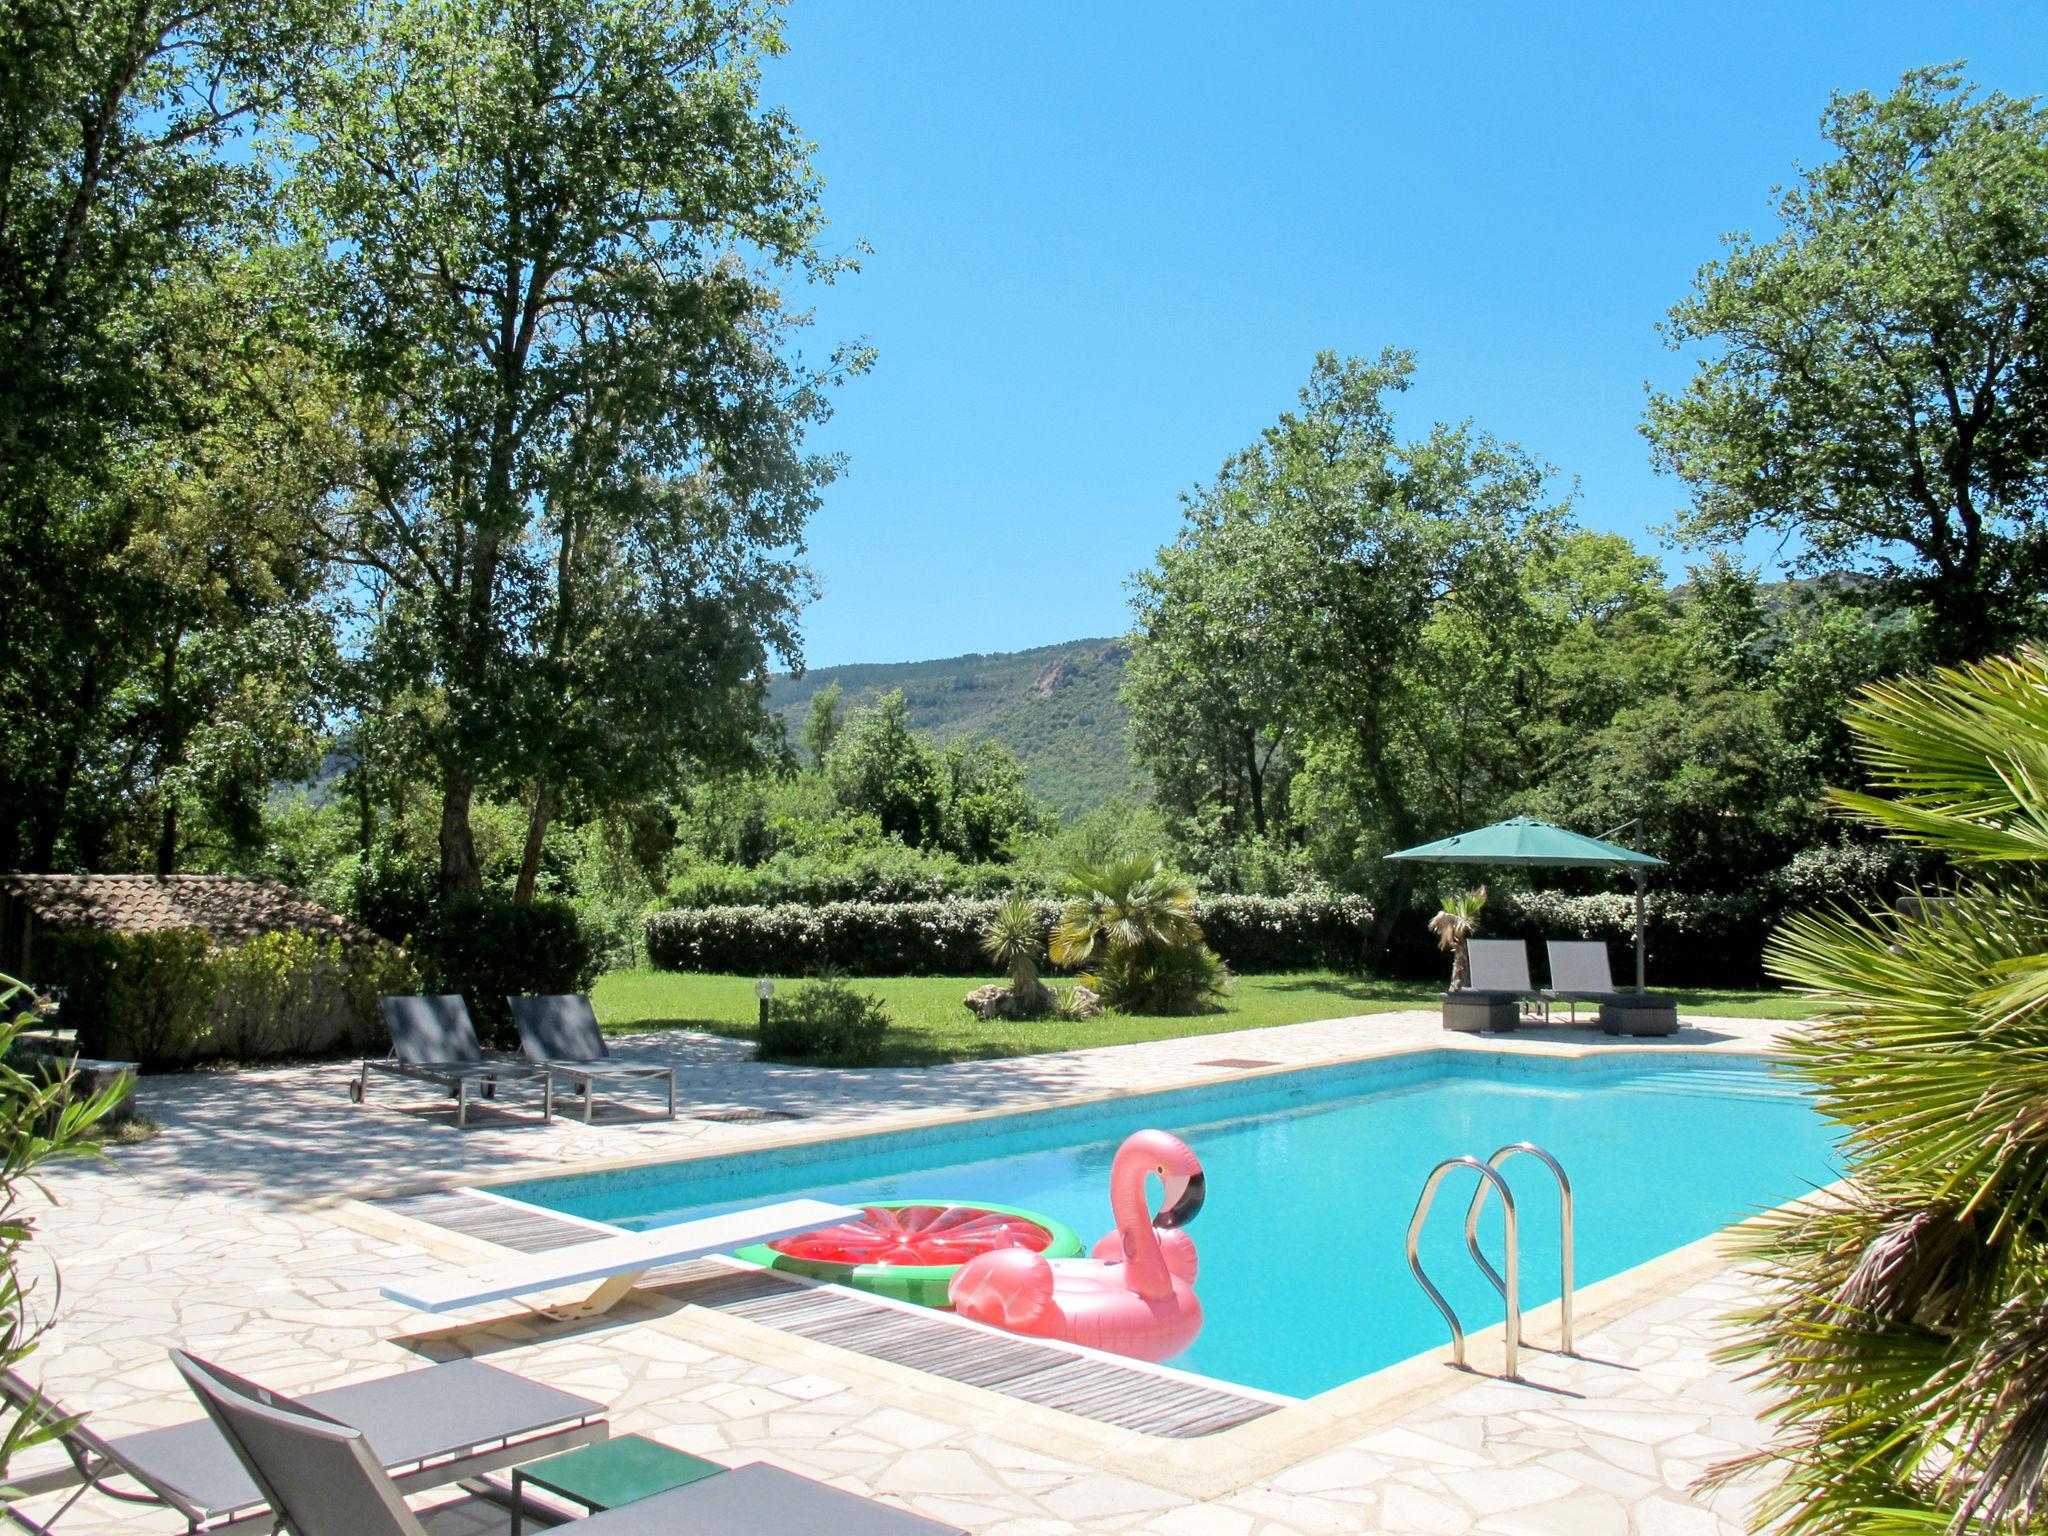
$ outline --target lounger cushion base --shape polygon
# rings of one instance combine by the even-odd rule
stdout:
[[[1602,1001],[1599,1008],[1600,1026],[1606,1033],[1638,1036],[1661,1036],[1675,1034],[1679,1028],[1675,1000],[1654,994],[1618,994]]]
[[[1517,993],[1463,989],[1442,995],[1443,1028],[1456,1032],[1511,1032],[1518,1026],[1521,1016],[1521,999]]]

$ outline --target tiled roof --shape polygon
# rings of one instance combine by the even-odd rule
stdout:
[[[371,938],[368,932],[272,878],[222,875],[0,875],[0,889],[29,909],[44,925],[56,928],[87,927],[119,932],[196,928],[220,939],[238,939],[275,931],[295,930],[336,935],[352,941]]]

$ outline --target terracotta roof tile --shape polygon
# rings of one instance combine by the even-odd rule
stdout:
[[[0,875],[0,888],[27,907],[44,925],[54,928],[89,927],[118,932],[195,928],[225,941],[269,932],[294,930],[335,935],[355,942],[372,938],[368,931],[271,878],[215,875]]]

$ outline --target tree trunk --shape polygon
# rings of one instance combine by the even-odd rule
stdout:
[[[161,743],[165,764],[176,764],[182,761],[185,734],[176,699],[179,651],[182,640],[181,630],[175,625],[165,645],[159,678],[159,712],[164,723],[165,740]],[[166,877],[176,872],[179,825],[175,796],[166,792],[163,797],[159,838],[155,862],[156,875]]]
[[[474,787],[473,775],[466,769],[449,769],[444,778],[441,821],[439,833],[440,871],[440,897],[445,905],[480,896],[482,888],[480,872],[477,864],[470,820],[470,810]]]
[[[1255,733],[1249,727],[1241,733],[1249,786],[1255,833],[1262,838],[1267,835],[1267,820],[1264,802],[1264,781],[1260,763]]]
[[[513,897],[515,904],[528,905],[533,900],[544,840],[554,809],[554,791],[546,780],[537,783],[533,799],[522,859]]]
[[[84,664],[80,692],[69,722],[70,727],[56,755],[56,767],[38,809],[28,866],[31,873],[51,872],[68,807],[68,798],[82,754],[84,732],[97,707],[99,670],[96,657],[89,656]]]

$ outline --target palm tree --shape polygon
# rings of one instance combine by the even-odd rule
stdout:
[[[1166,870],[1162,861],[1143,855],[1130,855],[1070,867],[1067,876],[1070,897],[1053,932],[1052,959],[1063,967],[1084,972],[1080,979],[1099,993],[1105,1006],[1120,1012],[1162,1014],[1198,1012],[1224,993],[1229,973],[1205,943],[1193,911],[1194,891],[1190,881]]]
[[[1483,885],[1477,889],[1449,894],[1441,899],[1441,910],[1429,923],[1429,930],[1437,937],[1440,949],[1453,953],[1453,966],[1450,987],[1454,991],[1470,987],[1470,962],[1468,942],[1476,934],[1479,916],[1487,901],[1487,888]]]
[[[1901,912],[1807,914],[1788,921],[1768,950],[1772,971],[1819,1000],[1821,1014],[1788,1048],[1825,1113],[1842,1124],[1854,1166],[1849,1196],[1773,1216],[1748,1243],[1773,1287],[1728,1357],[1753,1363],[1771,1391],[1780,1439],[1741,1467],[1773,1466],[1781,1475],[1756,1517],[1790,1532],[1890,1536],[2041,1530],[2048,1512],[2048,652],[2026,648],[2017,655],[1867,688],[1847,717],[1876,794],[1832,793],[1848,816],[1946,856],[1958,872],[1945,898]]]
[[[981,934],[981,947],[991,960],[1009,972],[1012,1002],[1020,1012],[1035,1013],[1050,1007],[1053,999],[1040,982],[1038,964],[1044,953],[1044,930],[1035,904],[1020,892],[1012,892],[992,913]]]

